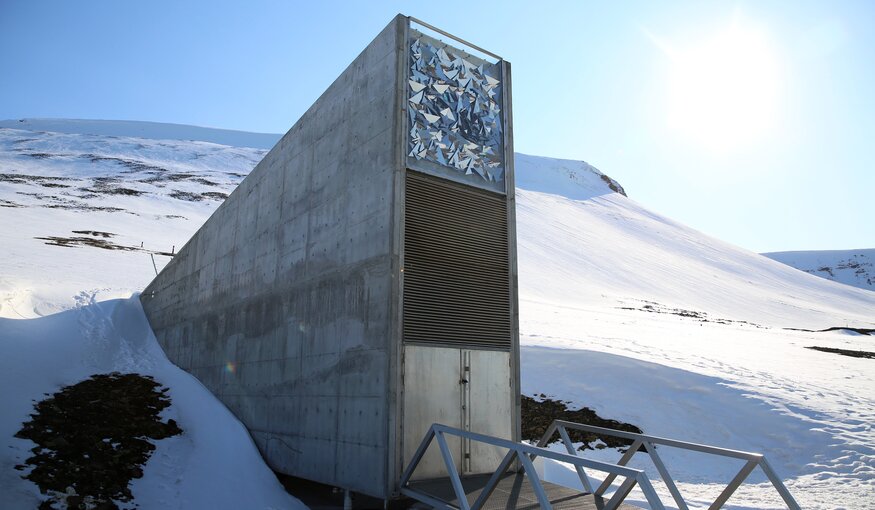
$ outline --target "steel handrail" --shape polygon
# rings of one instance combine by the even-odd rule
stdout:
[[[790,510],[801,510],[800,507],[764,456],[760,454],[648,435],[623,431],[559,420],[554,420],[538,443],[537,447],[544,448],[557,431],[569,455],[577,456],[578,452],[574,448],[567,429],[577,430],[632,440],[632,444],[616,464],[623,466],[643,447],[648,454],[680,510],[688,510],[688,506],[658,453],[655,445],[666,446],[708,454],[745,460],[744,465],[708,509],[716,510],[722,507],[757,466],[764,472]],[[601,496],[617,476],[611,473],[593,493]],[[575,465],[578,474],[584,487],[591,491],[592,485],[584,471]]]
[[[400,485],[402,494],[439,508],[465,510],[480,510],[514,460],[519,460],[526,475],[528,477],[542,509],[547,510],[552,508],[540,479],[532,463],[534,457],[542,457],[572,464],[580,469],[587,468],[608,473],[614,478],[620,476],[626,479],[602,508],[606,510],[615,510],[623,502],[637,483],[653,510],[664,510],[664,506],[643,470],[635,469],[622,465],[587,459],[575,455],[555,452],[545,448],[454,428],[439,424],[432,424],[419,446],[401,478]],[[460,477],[451,453],[446,443],[445,434],[508,449],[507,453],[482,490],[480,495],[473,505],[469,505]],[[438,442],[439,449],[456,496],[459,506],[455,507],[451,503],[409,486],[410,479],[433,440]]]

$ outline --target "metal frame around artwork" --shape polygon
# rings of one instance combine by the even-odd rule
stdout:
[[[575,455],[559,453],[544,448],[458,429],[439,424],[433,424],[420,444],[403,475],[400,482],[400,493],[436,508],[451,510],[480,510],[497,486],[503,475],[507,473],[515,459],[519,461],[530,483],[542,509],[552,509],[549,499],[532,462],[536,456],[572,464],[581,472],[584,467],[608,473],[612,481],[617,475],[625,478],[623,484],[603,506],[603,510],[614,510],[619,506],[636,484],[639,486],[652,510],[664,510],[665,508],[646,475],[643,471],[617,464],[612,464],[583,458]],[[508,452],[490,478],[473,505],[469,505],[456,465],[446,441],[445,434],[506,449]],[[436,440],[458,502],[457,506],[409,486],[410,478],[433,440]]]
[[[412,16],[407,16],[409,21],[420,25],[449,38],[463,45],[487,55],[499,61],[504,59],[499,56],[467,41],[451,34],[445,31],[423,21]]]
[[[634,455],[643,446],[675,501],[679,510],[688,510],[688,506],[669,473],[663,461],[657,452],[656,445],[660,445],[714,455],[745,460],[745,464],[711,505],[708,510],[716,510],[724,505],[755,468],[759,466],[773,485],[790,510],[800,510],[800,507],[771,466],[762,454],[753,453],[622,431],[558,420],[554,420],[538,443],[538,447],[544,448],[557,431],[569,455],[577,457],[577,453],[568,434],[567,429],[571,429],[627,439],[633,442],[618,462],[617,466],[625,466]],[[592,485],[586,474],[580,466],[575,464],[576,470],[585,489],[601,497],[617,476],[612,472],[594,492]],[[629,482],[628,477],[620,489]]]

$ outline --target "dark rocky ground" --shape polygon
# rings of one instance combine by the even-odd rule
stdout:
[[[31,449],[32,456],[16,468],[24,472],[22,476],[36,484],[47,499],[40,505],[39,509],[117,509],[119,502],[131,507],[133,498],[129,486],[130,481],[143,475],[142,467],[155,449],[154,441],[182,433],[174,420],[162,421],[159,413],[171,404],[167,391],[151,378],[137,374],[114,373],[100,374],[60,390],[37,403],[29,421],[25,422],[16,437],[32,440],[37,445]]]
[[[578,409],[571,408],[566,401],[551,399],[542,394],[535,397],[522,395],[521,410],[521,433],[522,439],[535,442],[539,441],[549,426],[555,419],[636,433],[642,433],[641,429],[635,425],[614,420],[600,417],[592,409],[585,407]],[[590,449],[615,448],[622,449],[630,447],[633,442],[626,439],[574,430],[569,430],[569,435],[574,443],[582,443],[579,450]],[[559,436],[555,433],[553,440],[558,442]]]
[[[805,348],[822,352],[838,354],[851,357],[871,359],[875,359],[875,352],[842,349],[816,346],[810,346]]]

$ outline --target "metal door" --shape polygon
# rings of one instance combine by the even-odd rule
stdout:
[[[429,427],[436,423],[512,440],[512,426],[513,393],[509,352],[474,350],[441,347],[410,345],[404,347],[403,446],[405,468]],[[451,437],[447,438],[456,469],[462,474],[492,472],[505,453],[493,447]],[[413,479],[425,479],[446,476],[446,467],[437,447],[434,443],[418,467]]]
[[[462,427],[461,386],[460,382],[462,378],[459,349],[454,348],[408,345],[404,347],[403,408],[403,416],[402,420],[403,436],[404,468],[408,465],[429,427],[434,423],[441,423],[454,427]],[[414,479],[425,479],[446,476],[446,469],[436,444],[432,444],[414,475]],[[448,437],[448,441],[457,469],[461,469],[462,447],[458,438]]]

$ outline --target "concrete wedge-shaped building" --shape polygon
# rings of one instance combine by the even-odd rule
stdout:
[[[276,145],[146,289],[140,299],[159,342],[174,363],[196,376],[244,422],[269,465],[277,471],[385,499],[399,496],[399,478],[433,422],[517,441],[519,437],[519,374],[510,65],[502,59],[410,18],[398,16],[373,40]],[[502,455],[458,438],[448,443],[460,473],[493,472]],[[414,473],[419,479],[446,475],[442,458],[430,450]]]

